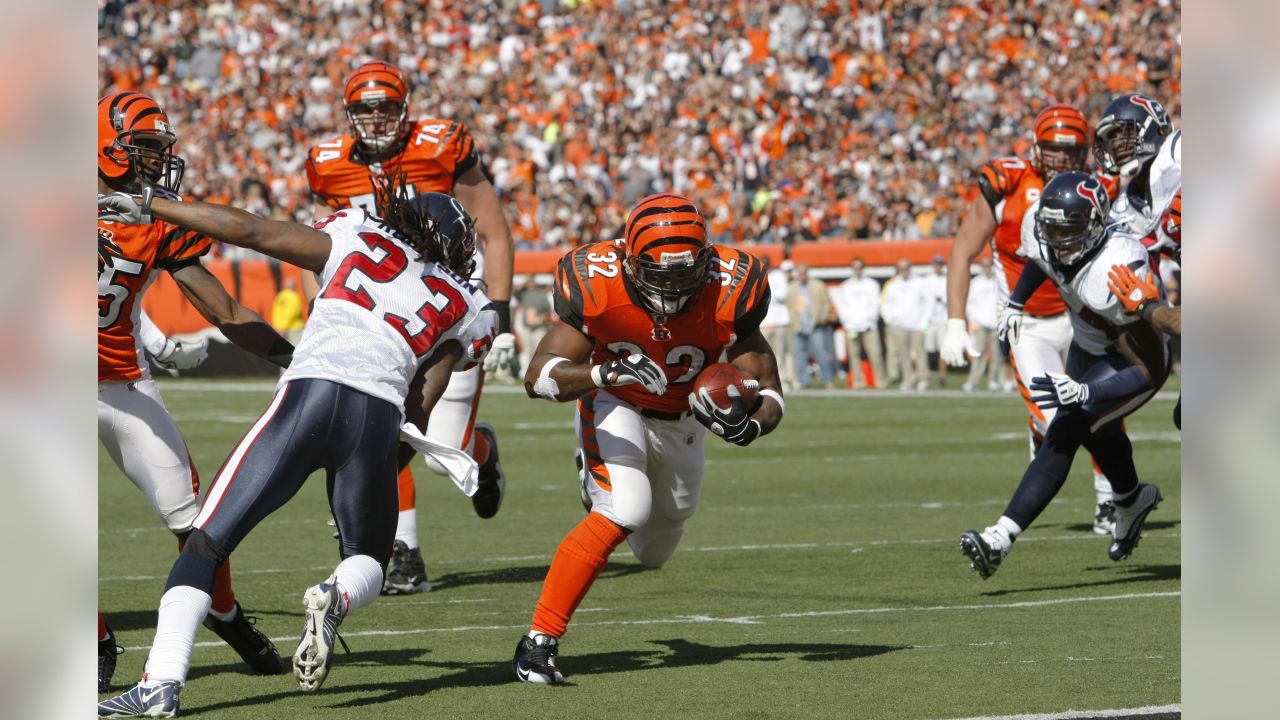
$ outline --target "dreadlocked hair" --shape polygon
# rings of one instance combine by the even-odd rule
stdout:
[[[427,214],[421,213],[412,201],[406,172],[398,171],[390,176],[385,176],[375,183],[374,193],[377,215],[397,237],[417,252],[419,261],[441,262],[439,246],[434,240],[437,231],[434,223]]]

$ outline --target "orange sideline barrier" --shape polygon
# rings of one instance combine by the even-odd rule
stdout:
[[[861,257],[868,266],[892,266],[903,256],[916,265],[926,265],[937,255],[948,257],[952,242],[949,238],[902,242],[850,242],[802,243],[792,246],[790,257],[794,262],[815,267],[845,268],[856,257]],[[248,260],[235,263],[224,260],[212,260],[204,264],[222,283],[231,295],[269,321],[274,298],[285,280],[292,279],[301,288],[301,270],[293,266],[261,260]],[[168,334],[188,334],[206,329],[210,325],[187,300],[169,274],[161,272],[144,297],[143,307],[161,330]],[[566,252],[561,249],[519,252],[515,256],[515,272],[520,275],[553,273],[556,263]],[[783,245],[766,245],[742,245],[742,249],[758,256],[769,257],[775,267],[783,260]]]

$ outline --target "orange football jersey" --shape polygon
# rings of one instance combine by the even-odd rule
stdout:
[[[665,413],[681,413],[689,410],[687,398],[694,378],[703,367],[718,362],[722,350],[756,332],[767,310],[770,294],[766,273],[760,261],[741,250],[713,245],[714,255],[706,284],[691,302],[691,307],[683,313],[666,317],[662,323],[642,307],[624,277],[621,249],[611,241],[580,246],[563,257],[557,266],[555,285],[555,309],[561,320],[593,339],[592,363],[602,363],[639,351],[664,367],[669,385],[662,396],[652,395],[639,384],[610,388],[610,392],[630,404]]]
[[[157,221],[149,225],[128,225],[98,220],[98,234],[118,244],[122,256],[114,259],[113,267],[100,268],[98,282],[98,381],[126,381],[138,379],[144,375],[140,362],[141,347],[137,332],[142,296],[157,271],[173,271],[194,263],[211,249],[211,241],[208,237],[163,221]]]
[[[371,212],[375,210],[373,176],[386,171],[400,170],[406,174],[408,183],[419,193],[436,192],[451,194],[457,178],[478,163],[473,140],[467,128],[459,122],[426,118],[412,124],[401,154],[380,164],[369,164],[352,157],[355,143],[353,135],[347,134],[319,143],[309,151],[306,170],[311,191],[335,210],[362,206]]]

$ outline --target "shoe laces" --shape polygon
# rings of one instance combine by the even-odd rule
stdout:
[[[558,651],[558,645],[555,639],[548,636],[543,636],[539,639],[531,639],[531,643],[532,647],[529,652],[529,660],[532,665],[554,666],[553,658],[555,657]]]

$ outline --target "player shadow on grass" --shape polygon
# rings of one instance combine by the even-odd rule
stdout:
[[[1164,530],[1180,526],[1180,520],[1156,520],[1148,519],[1143,526],[1144,530],[1151,531]],[[1091,532],[1093,528],[1093,523],[1078,523],[1074,524],[1062,524],[1057,526],[1065,530],[1079,532]],[[1043,525],[1042,527],[1053,527],[1053,525]]]
[[[471,571],[448,573],[432,578],[433,592],[473,585],[486,585],[516,583],[542,583],[549,569],[549,564],[532,566],[503,568],[490,570]],[[656,569],[637,564],[627,564],[609,563],[601,574],[601,578],[614,578],[641,573]]]
[[[1127,565],[1123,566],[1109,565],[1100,565],[1087,568],[1087,572],[1119,571],[1121,576],[1090,582],[1082,582],[1048,586],[1013,588],[983,592],[982,595],[992,597],[1050,590],[1068,590],[1101,587],[1151,581],[1178,581],[1181,577],[1181,564],[1171,564],[1169,565]]]
[[[157,610],[153,608],[148,610],[116,611],[107,611],[106,620],[113,632],[132,631],[154,631],[157,619]],[[296,612],[280,611],[267,611],[250,608],[246,614],[252,617],[259,617],[274,616],[296,618],[300,615]],[[210,637],[216,637],[210,633]]]
[[[315,699],[327,709],[357,708],[408,699],[451,688],[492,686],[516,683],[509,660],[480,663],[428,660],[429,649],[396,649],[342,654],[337,657],[328,683]],[[846,661],[872,657],[908,648],[903,646],[863,645],[828,643],[754,643],[732,646],[711,646],[680,639],[652,641],[654,648],[591,654],[564,658],[562,664],[571,680],[566,684],[572,686],[574,679],[611,673],[715,665],[729,661],[776,662],[794,659],[809,662]],[[444,671],[443,675],[401,681],[343,684],[343,669],[362,666],[420,667],[427,670]],[[289,692],[280,692],[184,709],[184,716],[215,712],[219,710],[265,704],[299,695],[296,689]],[[330,695],[335,702],[324,702],[325,695]]]

